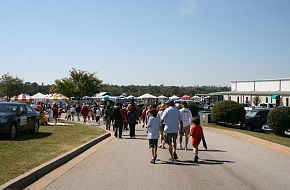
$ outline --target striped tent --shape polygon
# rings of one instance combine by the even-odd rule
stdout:
[[[51,95],[46,99],[51,100],[57,101],[60,100],[68,100],[69,98],[61,94],[53,94]]]
[[[20,95],[12,97],[11,100],[13,101],[26,102],[30,102],[28,101],[32,100],[31,96],[30,96],[26,94],[20,94]]]

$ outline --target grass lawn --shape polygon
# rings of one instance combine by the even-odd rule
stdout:
[[[204,124],[202,125],[206,127],[210,127],[217,128],[227,130],[234,131],[242,133],[259,138],[265,140],[275,143],[280,144],[285,146],[290,147],[290,138],[288,137],[283,137],[272,134],[268,134],[257,132],[256,132],[245,130],[233,128],[224,127],[214,124]]]
[[[72,126],[41,126],[38,134],[33,134],[29,132],[24,132],[17,135],[16,139],[11,140],[7,137],[3,135],[0,136],[0,179],[0,185],[48,161],[79,146],[80,145],[93,139],[96,137],[105,133],[106,132],[102,129],[91,126],[88,126],[80,124],[76,124]]]

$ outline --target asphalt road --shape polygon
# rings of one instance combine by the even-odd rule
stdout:
[[[173,189],[207,189],[211,190],[224,189],[263,189],[280,190],[290,189],[290,157],[267,149],[259,145],[247,142],[225,134],[205,129],[205,133],[209,149],[205,152],[201,145],[200,158],[200,162],[196,164],[192,162],[193,156],[192,150],[187,151],[183,150],[178,150],[179,160],[175,163],[167,161],[169,155],[167,149],[158,149],[158,159],[155,165],[149,163],[151,158],[148,147],[145,130],[138,126],[137,131],[138,135],[136,139],[129,139],[128,130],[125,134],[123,139],[114,139],[110,141],[67,172],[48,185],[45,190],[67,189],[74,190],[87,189],[151,189],[164,189],[168,190]]]

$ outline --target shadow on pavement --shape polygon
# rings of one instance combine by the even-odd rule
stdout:
[[[207,150],[203,149],[199,150],[201,149],[197,150],[203,152],[228,152],[226,151],[222,150],[210,149]],[[191,148],[191,150],[192,150],[192,149]]]
[[[155,160],[157,161],[156,164],[165,164],[176,165],[187,166],[191,166],[208,165],[221,165],[227,163],[236,163],[232,161],[220,160],[211,160],[205,159],[203,160],[201,159],[197,162],[192,161],[194,160],[183,160],[169,161],[157,160],[159,159]],[[158,162],[159,161],[161,162]]]
[[[121,139],[130,140],[149,140],[146,138],[141,138],[137,137],[133,138],[128,137],[124,137]]]

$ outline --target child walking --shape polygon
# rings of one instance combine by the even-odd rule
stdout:
[[[150,114],[147,125],[145,126],[149,129],[148,130],[149,148],[151,149],[152,157],[150,163],[155,164],[155,163],[157,156],[158,140],[159,136],[159,132],[161,125],[160,119],[157,117],[157,113],[156,109],[151,109],[150,111],[149,109],[149,114]]]
[[[194,156],[194,162],[198,162],[199,157],[198,156],[198,147],[203,136],[203,130],[200,124],[200,119],[197,117],[196,117],[192,119],[192,122],[193,124],[190,131],[189,137],[192,137],[192,141]]]

